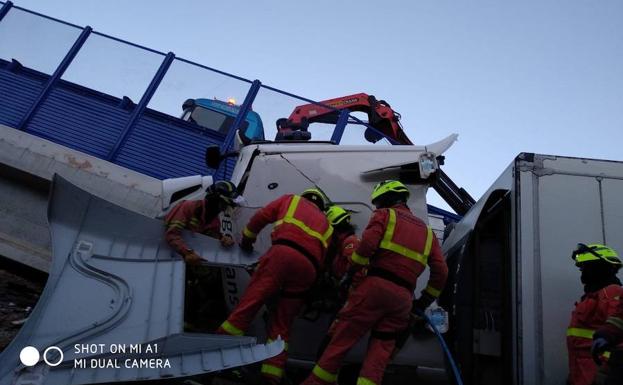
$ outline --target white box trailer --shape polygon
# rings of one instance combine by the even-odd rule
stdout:
[[[445,241],[444,246],[451,272],[451,280],[441,300],[451,312],[452,337],[466,384],[520,384],[524,385],[565,384],[568,373],[566,331],[574,304],[583,293],[580,275],[570,256],[577,243],[604,243],[623,254],[623,162],[521,153],[476,204],[456,226]]]

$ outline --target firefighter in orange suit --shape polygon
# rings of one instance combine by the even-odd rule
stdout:
[[[597,367],[591,355],[591,347],[595,331],[606,324],[608,317],[614,313],[619,302],[619,298],[623,295],[623,289],[619,280],[616,275],[621,266],[621,262],[614,250],[606,246],[598,244],[578,244],[577,249],[572,253],[572,257],[580,271],[585,293],[576,304],[572,314],[570,324],[567,330],[567,341],[569,364],[569,384],[574,385],[592,385],[597,373]]]
[[[223,236],[220,232],[220,226],[218,214],[223,211],[229,206],[235,206],[234,200],[237,196],[236,187],[232,182],[226,181],[217,181],[206,189],[205,199],[201,200],[183,201],[174,207],[170,213],[166,216],[165,221],[166,228],[165,239],[172,249],[184,257],[185,262],[191,265],[200,264],[201,258],[192,249],[188,247],[182,237],[182,230],[186,229],[190,231],[210,236],[221,240],[221,244],[226,247],[233,245],[233,239],[229,236]]]
[[[333,241],[329,250],[333,259],[331,266],[331,275],[339,280],[343,278],[353,265],[352,259],[352,255],[359,245],[359,239],[355,233],[355,228],[350,222],[351,217],[350,213],[343,208],[337,205],[333,205],[326,210],[327,217],[334,230]],[[364,276],[364,270],[360,270],[353,280],[352,289],[360,283]]]
[[[371,199],[376,208],[362,236],[361,242],[352,257],[353,263],[368,267],[368,272],[361,284],[350,293],[347,303],[338,315],[330,342],[310,375],[302,384],[316,384],[335,383],[342,359],[356,342],[367,333],[371,332],[366,356],[357,381],[357,385],[380,385],[387,365],[393,352],[397,335],[406,329],[413,304],[413,293],[418,277],[428,264],[431,270],[428,285],[414,305],[426,309],[440,294],[447,278],[447,266],[438,243],[430,228],[421,220],[413,215],[406,204],[409,194],[407,187],[399,181],[390,180],[379,183],[372,192]]]
[[[327,218],[334,229],[332,241],[329,247],[327,258],[330,263],[329,271],[331,278],[341,283],[344,279],[348,279],[348,273],[353,268],[352,255],[359,245],[360,241],[355,232],[355,227],[351,223],[351,214],[343,208],[337,205],[332,205],[326,211]],[[351,282],[346,285],[340,285],[337,295],[338,300],[342,300],[347,297],[349,290],[352,290],[359,285],[365,276],[366,269],[358,269],[353,275]],[[327,333],[321,342],[317,354],[317,358],[321,356],[331,339],[335,325],[333,322]]]
[[[604,353],[610,350],[611,354],[606,368],[600,370],[604,375],[603,385],[619,385],[623,383],[623,296],[620,296],[614,313],[610,315],[603,326],[599,328],[593,337],[592,351],[595,362],[601,364]]]
[[[276,308],[270,315],[268,330],[268,341],[275,340],[280,335],[286,344],[285,351],[263,363],[261,371],[264,382],[276,384],[282,381],[286,361],[290,326],[303,307],[305,300],[305,295],[315,281],[324,260],[327,248],[331,240],[333,230],[323,211],[327,200],[326,196],[319,189],[307,189],[300,196],[290,194],[282,196],[256,212],[249,221],[244,230],[240,247],[250,251],[257,235],[269,223],[275,224],[271,233],[272,247],[259,259],[259,265],[240,301],[226,321],[222,323],[217,332],[221,334],[242,335],[254,318],[256,314],[269,298],[278,296]]]
[[[595,333],[594,338],[593,350],[597,355],[598,358],[600,353],[609,347],[615,346],[623,343],[623,296],[619,296],[618,304],[613,314],[608,317],[605,324]],[[599,341],[600,338],[604,341]]]

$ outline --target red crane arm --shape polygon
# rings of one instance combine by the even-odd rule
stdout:
[[[294,130],[306,131],[310,123],[318,122],[323,123],[336,123],[341,110],[346,109],[353,111],[363,112],[367,114],[369,124],[387,136],[395,140],[400,144],[412,144],[402,129],[399,122],[401,116],[393,110],[388,103],[382,100],[378,101],[374,96],[362,93],[326,100],[319,102],[321,105],[311,103],[295,107],[288,120],[282,119],[278,120],[277,124],[279,132],[286,132]]]

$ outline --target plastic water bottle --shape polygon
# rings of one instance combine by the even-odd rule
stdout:
[[[447,312],[443,308],[438,306],[439,307],[429,307],[425,312],[425,313],[432,323],[438,330],[442,334],[447,332],[449,328],[449,317]],[[433,331],[430,325],[427,325],[427,328],[432,331]]]

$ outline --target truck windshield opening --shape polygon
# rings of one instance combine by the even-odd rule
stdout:
[[[197,105],[192,112],[189,120],[203,127],[220,133],[226,135],[234,122],[235,118],[216,111],[207,109]],[[244,132],[249,122],[243,121],[240,128]]]

